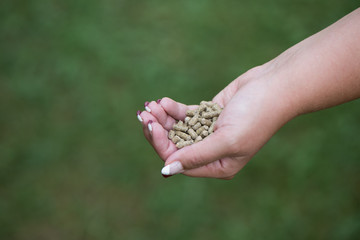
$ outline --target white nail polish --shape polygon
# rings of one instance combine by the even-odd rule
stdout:
[[[143,122],[143,120],[140,115],[137,115],[138,120],[141,122]]]
[[[173,175],[184,172],[183,166],[182,166],[181,162],[177,161],[175,162],[174,162],[162,168],[161,173],[164,175]]]
[[[145,110],[150,113],[151,113],[151,109],[147,106],[145,106]]]
[[[151,123],[148,123],[148,128],[151,133],[153,129],[152,130],[152,126]]]

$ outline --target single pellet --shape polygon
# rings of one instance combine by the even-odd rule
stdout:
[[[212,122],[213,121],[203,118],[201,118],[200,123],[203,125],[211,126]]]
[[[188,123],[190,126],[194,126],[198,121],[199,119],[199,115],[197,114],[195,114],[195,117],[194,115]]]
[[[195,116],[195,115],[197,111],[195,110],[187,110],[186,115],[187,116],[191,117]]]
[[[196,132],[199,136],[204,130],[207,130],[204,128],[208,126],[203,126],[201,127],[200,128],[196,130]]]
[[[170,130],[168,136],[168,137],[171,141],[173,139],[175,135],[175,131],[174,130]]]
[[[204,109],[205,111],[207,106],[205,104],[201,104],[198,109],[199,114],[200,113],[204,111]]]
[[[199,136],[195,139],[195,143],[196,143],[202,140],[203,138],[200,136]]]
[[[188,123],[190,120],[192,118],[187,116],[184,120],[185,124],[189,124]]]
[[[177,131],[181,131],[186,132],[188,129],[188,127],[178,123],[179,124],[175,124],[173,127],[173,129]]]
[[[180,149],[186,146],[188,146],[192,144],[194,142],[192,141],[181,141],[177,143],[176,146],[176,147]]]
[[[175,135],[172,139],[172,142],[175,144],[179,142],[179,141],[183,141],[179,136]]]
[[[195,131],[191,128],[189,128],[188,133],[190,135],[192,139],[196,139],[198,136]]]
[[[206,130],[204,130],[203,132],[202,130],[201,137],[203,137],[204,138],[208,136],[209,134],[210,133]]]
[[[213,112],[203,112],[202,115],[203,118],[209,118],[218,117],[220,113],[221,112],[215,111],[211,111]]]
[[[215,123],[215,122],[213,122],[209,128],[208,132],[211,134],[211,132],[212,134],[214,129]]]
[[[201,101],[200,105],[201,104],[206,105],[206,106],[211,107],[216,103],[209,101]]]
[[[180,131],[177,131],[175,132],[177,136],[178,136],[184,140],[186,141],[190,141],[191,140],[191,136],[185,133]]]
[[[196,130],[200,128],[202,126],[200,122],[196,123],[192,128],[192,129]]]
[[[183,145],[181,144],[185,141],[182,139],[175,144],[177,148],[181,148],[178,146]]]
[[[219,112],[223,111],[222,110],[222,109],[219,105],[215,103],[212,107],[213,110]]]

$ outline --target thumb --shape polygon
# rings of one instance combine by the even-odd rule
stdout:
[[[184,171],[197,168],[203,166],[227,156],[230,154],[229,149],[231,149],[231,145],[225,136],[228,136],[224,132],[219,129],[211,135],[206,138],[202,141],[179,150],[174,153],[167,159],[164,167],[161,172],[164,175],[172,175],[184,172]]]

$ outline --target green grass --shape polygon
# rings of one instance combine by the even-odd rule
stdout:
[[[188,104],[211,98],[236,77],[250,68],[270,60],[289,47],[332,23],[357,7],[355,0],[286,1],[282,0],[174,1],[145,0],[63,1],[58,0],[20,1],[3,0],[0,4],[0,239],[100,239],[174,239],[356,239],[360,232],[360,209],[359,176],[360,162],[359,137],[360,102],[356,101],[323,111],[300,117],[284,126],[232,182],[209,179],[195,179],[178,176],[164,180],[159,171],[163,164],[145,140],[135,114],[145,101],[167,96]]]

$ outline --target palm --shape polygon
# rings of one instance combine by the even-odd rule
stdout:
[[[150,102],[149,107],[152,113],[144,112],[141,115],[145,123],[151,120],[153,129],[152,133],[150,133],[145,124],[144,129],[144,134],[147,139],[161,158],[165,161],[172,155],[181,150],[178,150],[173,142],[169,140],[167,136],[175,121],[184,119],[186,114],[186,110],[195,108],[198,106],[188,106],[174,101],[168,98],[163,98],[159,105],[155,102]],[[219,171],[219,168],[227,168],[222,170],[224,171],[227,169],[236,169],[236,173],[240,169],[235,165],[239,165],[239,157],[225,157],[200,168],[187,171],[183,174],[191,176],[205,176],[207,173],[212,172]],[[238,84],[236,80],[216,96],[213,100],[214,101],[225,107],[231,100],[238,89]],[[219,119],[216,127],[217,131],[227,131],[227,129],[231,130],[232,122],[231,117],[227,117],[228,113],[233,111],[228,111],[226,107]],[[180,149],[187,154],[191,154],[191,152],[186,153],[187,151],[191,151],[191,148]]]

